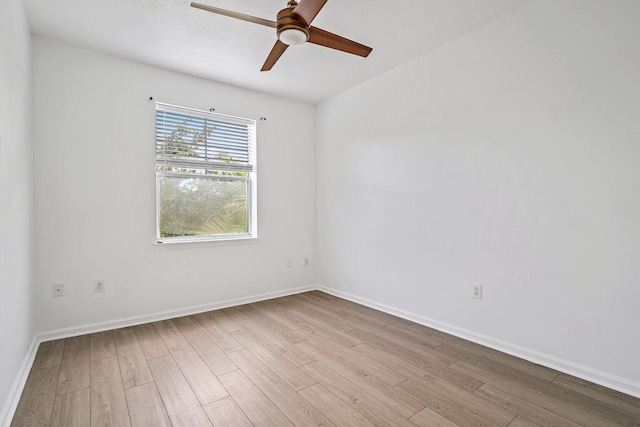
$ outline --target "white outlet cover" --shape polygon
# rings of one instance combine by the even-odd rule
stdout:
[[[480,299],[482,299],[483,298],[482,293],[482,285],[473,285],[473,295],[472,293],[473,298]]]
[[[53,297],[59,297],[64,296],[64,285],[62,284],[54,284],[53,287]]]
[[[94,283],[94,293],[101,293],[105,291],[105,281],[103,280],[96,280]]]

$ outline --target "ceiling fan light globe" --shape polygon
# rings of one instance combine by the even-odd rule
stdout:
[[[281,42],[290,46],[299,45],[305,43],[308,39],[307,35],[304,31],[294,28],[289,29],[282,30],[278,35],[278,37]]]

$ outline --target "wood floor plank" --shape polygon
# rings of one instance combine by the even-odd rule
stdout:
[[[331,315],[323,312],[310,304],[303,303],[301,304],[297,304],[289,310],[294,316],[298,317],[301,321],[310,323],[314,325],[318,325],[320,321],[322,325],[327,328],[342,332],[349,332],[357,327],[345,322],[346,316],[337,316],[335,312]]]
[[[298,304],[298,301],[295,294],[282,297],[278,298],[279,305],[283,310],[287,310],[294,306]]]
[[[207,313],[201,313],[201,314],[190,316],[190,319],[204,331],[218,347],[226,353],[240,350],[244,347],[234,339],[225,329],[218,325],[214,318]]]
[[[248,320],[249,318],[245,312],[250,304],[246,304],[244,305],[229,307],[224,309],[218,310],[225,315],[234,322],[241,324],[240,322],[243,320]]]
[[[200,404],[204,405],[215,401],[228,395],[228,393],[199,355],[189,343],[186,338],[181,335],[164,340],[166,344],[188,383],[199,400]]]
[[[423,427],[455,427],[460,426],[430,409],[426,407],[421,411],[416,414],[409,419],[417,425]]]
[[[368,323],[373,327],[380,326],[384,328],[407,332],[419,333],[406,328],[414,323],[413,322],[393,316],[384,312],[361,306],[346,309],[342,313],[348,317],[344,320],[349,320],[364,321]],[[429,339],[439,342],[441,342],[433,337]]]
[[[277,348],[277,352],[297,366],[300,366],[311,362],[315,360],[313,356],[309,354],[302,349],[292,344],[260,323],[248,318],[242,321],[243,326],[256,336],[268,338],[269,341],[273,347]]]
[[[537,377],[492,360],[487,358],[477,356],[470,353],[457,350],[450,346],[445,345],[438,347],[439,352],[442,347],[446,348],[446,353],[450,355],[458,355],[460,360],[507,378],[524,385],[530,389],[541,392],[550,396],[559,401],[563,401],[584,410],[611,420],[622,425],[632,426],[637,425],[634,414],[622,409],[616,409],[612,408],[603,402],[588,396],[566,389],[555,383],[543,380]]]
[[[413,323],[404,328],[405,330],[425,336],[429,337],[434,340],[443,343],[453,344],[466,343],[471,343],[468,341],[463,339],[429,327],[415,323]]]
[[[317,409],[324,414],[337,426],[374,426],[368,419],[345,403],[323,386],[318,383],[301,391],[300,394]]]
[[[612,407],[621,409],[633,414],[640,419],[640,399],[609,389],[569,375],[560,373],[552,382],[563,387],[593,398],[606,403]]]
[[[252,304],[256,306],[262,307],[273,312],[277,311],[278,312],[285,310],[286,302],[281,298],[275,298],[273,299],[265,300]]]
[[[431,390],[436,391],[444,397],[472,410],[499,425],[505,425],[515,417],[516,413],[504,408],[504,406],[494,403],[489,399],[485,399],[471,393],[475,388],[470,390],[465,387],[461,387],[443,378],[425,371],[401,360],[394,359],[390,355],[389,358],[385,359],[387,363],[395,367],[400,372],[406,375],[411,380],[431,389]],[[358,349],[374,358],[381,353],[373,351],[371,347],[360,346]],[[479,384],[481,383],[469,377],[464,377]]]
[[[260,302],[262,303],[255,303],[253,307],[262,314],[272,318],[284,326],[289,330],[294,331],[307,327],[307,324],[289,313],[288,311],[281,311],[279,307],[274,309],[272,305],[280,306],[283,304]]]
[[[349,300],[338,297],[334,295],[321,290],[311,290],[303,293],[303,294],[313,296],[317,298],[321,298],[329,303],[342,305],[345,309],[354,306],[369,308],[360,304],[353,302]]]
[[[406,418],[360,388],[355,385],[347,378],[333,371],[321,363],[316,361],[301,367],[321,384],[345,403],[363,415],[376,426],[411,427],[416,426]]]
[[[324,300],[331,304],[339,306],[343,309],[342,311],[349,309],[361,309],[365,308],[370,310],[374,310],[369,308],[348,300],[340,298],[330,294],[318,290],[314,290],[306,293],[310,295]],[[399,319],[405,322],[408,322],[403,319]]]
[[[316,381],[302,370],[278,353],[277,350],[268,344],[268,340],[264,343],[249,331],[245,329],[234,332],[233,335],[239,342],[261,361],[272,369],[276,373],[291,387],[297,391],[316,383]]]
[[[113,337],[113,331],[106,331],[90,334],[90,353],[91,361],[93,361],[110,357],[116,356],[116,352]]]
[[[397,341],[394,337],[385,333],[375,334],[357,329],[348,333],[360,339],[364,342],[376,348],[422,368],[432,368],[437,365],[443,368],[457,361],[456,358],[437,352],[431,348],[410,342]]]
[[[458,361],[450,367],[457,371],[473,377],[504,392],[508,393],[535,405],[553,412],[582,426],[591,427],[619,426],[620,424],[580,408],[536,390],[531,389],[524,385],[512,380],[503,377],[493,372],[485,370],[476,366],[463,361]]]
[[[488,399],[542,426],[558,426],[577,427],[579,425],[552,412],[528,402],[515,396],[509,394],[489,385],[485,384],[478,389],[473,393],[482,396]]]
[[[452,400],[433,390],[415,381],[410,379],[396,386],[398,388],[414,398],[433,411],[445,418],[459,425],[478,426],[476,427],[484,426],[489,427],[499,425],[507,426],[507,424],[501,424],[495,422],[457,402]]]
[[[230,356],[234,362],[247,376],[280,410],[284,415],[296,425],[333,425],[327,418],[310,404],[298,393],[284,382],[278,375],[265,365],[248,350],[244,349],[230,354]]]
[[[442,344],[441,341],[427,335],[412,331],[405,328],[398,328],[387,325],[382,325],[371,322],[366,316],[362,316],[355,314],[348,317],[345,322],[356,329],[376,335],[383,338],[390,339],[395,343],[411,343],[411,345],[422,350],[423,347],[434,348]]]
[[[407,379],[407,377],[399,373],[388,365],[382,364],[362,353],[354,350],[354,347],[341,345],[339,342],[333,342],[331,334],[327,334],[324,330],[318,328],[303,331],[303,333],[310,341],[320,345],[334,354],[340,356],[354,365],[361,368],[387,384],[394,386]]]
[[[431,345],[425,345],[425,340],[419,341],[412,336],[408,335],[403,335],[393,330],[382,328],[374,328],[368,327],[367,330],[361,329],[356,329],[348,333],[358,338],[377,347],[381,346],[389,348],[400,349],[399,353],[405,353],[408,355],[415,356],[419,359],[448,366],[458,360],[457,358],[435,350]]]
[[[516,417],[517,413],[489,399],[484,395],[480,394],[471,393],[446,382],[439,382],[437,385],[431,382],[411,378],[410,380],[423,386],[435,391],[444,397],[480,415],[498,425],[506,425]]]
[[[357,309],[374,310],[359,304],[358,304],[318,291],[310,291],[300,294],[292,295],[292,297],[304,302],[320,308],[324,311],[329,310],[343,314],[344,311],[348,309]]]
[[[275,313],[277,316],[277,320],[288,326],[291,330],[296,331],[308,327],[308,323],[295,314],[292,310],[284,309]],[[284,306],[287,304],[280,304]]]
[[[114,426],[130,426],[130,422],[127,405],[121,378],[117,357],[102,358],[91,362],[91,427]]]
[[[289,420],[259,388],[240,370],[236,370],[220,376],[219,379],[232,397],[255,427],[267,427],[271,426],[292,427],[293,425]]]
[[[167,320],[159,321],[152,323],[163,340],[182,335],[171,319]]]
[[[295,344],[305,340],[298,332],[291,330],[276,320],[270,317],[264,315],[257,310],[253,309],[249,310],[247,308],[247,314],[252,321],[260,324],[265,328],[269,330],[271,334],[277,336],[291,344]],[[247,329],[246,322],[242,321],[239,323],[246,327]]]
[[[173,427],[212,426],[197,398],[178,367],[172,356],[164,356],[158,358],[149,360],[149,365],[159,392]]]
[[[298,300],[304,301],[313,306],[318,310],[328,314],[332,314],[338,317],[342,318],[343,314],[344,307],[339,304],[336,304],[325,299],[316,296],[310,292],[295,295],[300,299]]]
[[[485,357],[476,355],[447,344],[442,344],[436,348],[437,351],[486,370],[496,373],[509,376],[511,378],[518,379],[524,383],[531,385],[535,383],[537,378],[531,376],[526,373],[495,362]]]
[[[171,423],[155,383],[148,383],[125,390],[126,399],[128,404],[131,423],[132,427],[171,427]]]
[[[134,327],[137,337],[146,359],[151,359],[168,355],[170,354],[163,340],[154,325],[150,323],[139,325]]]
[[[464,339],[454,336],[430,327],[420,324],[416,323],[412,323],[404,327],[404,329],[429,336],[430,336],[439,341],[443,342],[450,342],[465,341]]]
[[[174,319],[175,324],[210,369],[216,375],[220,375],[238,368],[229,358],[195,322],[189,317],[184,317],[179,319]]]
[[[482,357],[490,359],[512,369],[517,370],[545,381],[553,381],[559,373],[555,370],[545,367],[530,362],[475,343],[459,339],[452,342],[446,342],[445,346],[451,347]]]
[[[204,410],[214,426],[219,427],[250,427],[253,425],[235,402],[231,396],[228,396],[205,406],[204,405]]]
[[[353,365],[346,359],[334,354],[330,351],[315,343],[306,341],[299,344],[315,355],[318,361],[322,362],[323,364],[337,373],[346,377],[354,384],[402,415],[408,418],[424,408],[425,406],[396,388],[389,385],[371,375],[366,371]]]
[[[391,324],[401,326],[412,324],[414,323],[407,320],[360,304],[325,293],[321,291],[313,291],[308,292],[317,298],[321,298],[327,301],[331,304],[342,306],[341,314],[348,316],[354,312],[361,312],[372,313],[373,315],[381,317],[380,321],[387,325]]]
[[[323,322],[319,321],[319,322],[310,323],[308,327],[298,332],[309,339],[309,332],[324,339],[346,348],[358,345],[363,343],[361,339],[356,338],[349,334],[329,327]]]
[[[23,426],[49,426],[53,409],[59,371],[60,367],[56,365],[43,368],[32,369],[29,374],[18,405],[11,424],[12,427]]]
[[[145,357],[134,329],[132,328],[119,329],[114,331],[114,340],[124,387],[126,389],[153,382],[153,378],[150,371]]]
[[[448,386],[451,384],[464,390],[472,392],[482,385],[482,382],[470,377],[451,370],[447,367],[443,367],[439,365],[424,363],[419,367],[400,358],[375,348],[367,344],[363,344],[358,346],[352,347],[354,351],[361,353],[380,363],[391,367],[400,374],[408,378],[414,378],[434,384]]]
[[[347,346],[354,346],[362,343],[362,340],[344,331],[351,331],[355,328],[339,322],[339,325],[347,327],[335,327],[336,324],[322,319],[316,318],[313,314],[307,313],[303,313],[299,311],[291,311],[294,315],[306,321],[309,325],[308,329],[319,329],[332,336],[332,340],[337,341],[342,345]],[[298,333],[304,336],[306,329],[298,330]]]
[[[38,348],[32,367],[34,369],[44,368],[61,365],[64,347],[64,338],[59,340],[51,341],[41,343]]]
[[[519,416],[511,422],[508,427],[540,427],[540,425],[523,417]]]
[[[210,311],[210,315],[213,320],[228,333],[243,329],[243,326],[237,322],[233,320],[226,314],[221,310]]]
[[[89,335],[84,335],[65,339],[63,354],[56,394],[60,395],[90,388],[90,339]]]
[[[84,427],[89,426],[91,422],[90,413],[90,389],[86,388],[72,392],[59,396],[55,398],[51,427]]]

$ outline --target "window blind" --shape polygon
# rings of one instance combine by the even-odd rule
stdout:
[[[156,155],[157,163],[179,168],[213,170],[238,171],[253,172],[254,165],[253,146],[255,142],[255,121],[213,113],[157,103],[156,108]]]

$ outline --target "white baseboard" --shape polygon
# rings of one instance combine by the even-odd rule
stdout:
[[[33,338],[16,379],[13,385],[0,415],[0,427],[9,427],[13,417],[37,352],[40,343],[53,340],[131,326],[189,315],[271,299],[318,289],[316,285],[305,286],[278,291],[265,293],[248,297],[237,298],[211,303],[137,316],[90,324],[36,333]]]
[[[131,326],[189,315],[266,300],[318,289],[315,285],[305,286],[278,291],[265,293],[248,297],[237,298],[183,308],[137,316],[90,324],[74,327],[66,328],[43,332],[37,334],[38,344],[41,342],[64,338]]]
[[[10,390],[8,397],[0,414],[0,426],[5,427],[10,427],[11,422],[29,374],[34,361],[39,343],[37,341],[36,336],[34,336],[29,347],[25,357],[14,382]]]
[[[317,289],[326,293],[400,317],[423,325],[491,348],[529,361],[603,386],[635,397],[640,398],[640,384],[614,375],[533,350],[516,345],[469,330],[454,326],[419,315],[401,310],[325,286],[318,285]]]

